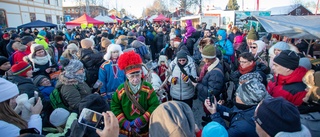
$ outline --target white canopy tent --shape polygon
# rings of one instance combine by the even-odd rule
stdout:
[[[94,18],[94,19],[105,22],[106,23],[114,23],[114,20],[107,16],[104,16],[100,15]]]
[[[320,20],[320,16],[256,16],[255,18],[258,20],[267,32],[284,36],[291,38],[310,39],[320,39],[320,24],[319,26]]]

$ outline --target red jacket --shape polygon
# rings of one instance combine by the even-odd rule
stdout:
[[[293,73],[287,76],[280,75],[276,76],[274,76],[274,81],[270,81],[268,84],[268,85],[267,89],[270,95],[274,97],[282,97],[297,106],[301,105],[303,102],[303,100],[302,100],[305,96],[307,92],[305,90],[306,86],[302,81],[303,76],[305,75],[308,70],[302,67],[299,67],[293,71]]]
[[[23,61],[23,57],[29,55],[25,52],[20,51],[16,51],[14,54],[12,60],[13,58],[13,64],[18,64],[18,62]]]

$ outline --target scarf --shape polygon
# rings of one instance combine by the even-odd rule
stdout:
[[[198,79],[199,82],[202,81],[203,78],[206,73],[207,73],[208,69],[208,67],[212,64],[208,64],[206,63],[202,68],[202,69],[199,76],[199,81]]]
[[[119,78],[118,77],[117,73],[118,75],[118,71],[117,62],[118,58],[113,58],[111,59],[112,63],[113,73],[115,79]]]
[[[239,71],[242,75],[250,72],[253,70],[256,64],[257,63],[253,62],[252,65],[249,66],[245,68],[242,68],[240,65],[239,68],[238,67]]]
[[[140,84],[133,86],[135,85],[132,85],[129,81],[128,84],[132,92],[135,94],[139,91],[141,86],[141,81]]]
[[[37,57],[39,56],[32,57],[32,54],[29,54],[28,56],[30,60],[32,63],[33,67],[33,71],[36,72],[40,70],[40,69],[35,67],[35,64],[42,65],[44,65],[48,63],[49,61],[49,67],[52,66],[51,57],[49,54],[45,54],[47,55],[43,57]]]

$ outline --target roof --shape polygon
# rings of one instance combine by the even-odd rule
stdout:
[[[80,17],[72,21],[67,22],[64,24],[69,25],[75,25],[88,24],[92,24],[97,25],[104,24],[104,23],[103,21],[99,21],[92,18],[86,14],[85,14]]]
[[[297,5],[291,5],[285,6],[275,7],[268,9],[264,10],[267,11],[271,11],[271,15],[287,15],[291,12],[297,8],[301,6],[305,8],[305,7],[299,4],[295,4]],[[306,9],[310,12],[307,8]]]
[[[35,21],[21,25],[17,27],[18,29],[26,27],[24,28],[30,28],[45,27],[58,27],[56,26],[58,25],[54,24],[40,20],[37,20]]]

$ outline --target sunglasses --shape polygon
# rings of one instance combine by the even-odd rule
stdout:
[[[258,47],[251,47],[250,45],[250,48],[255,49]]]
[[[178,62],[185,62],[187,60],[183,59],[179,59]]]

